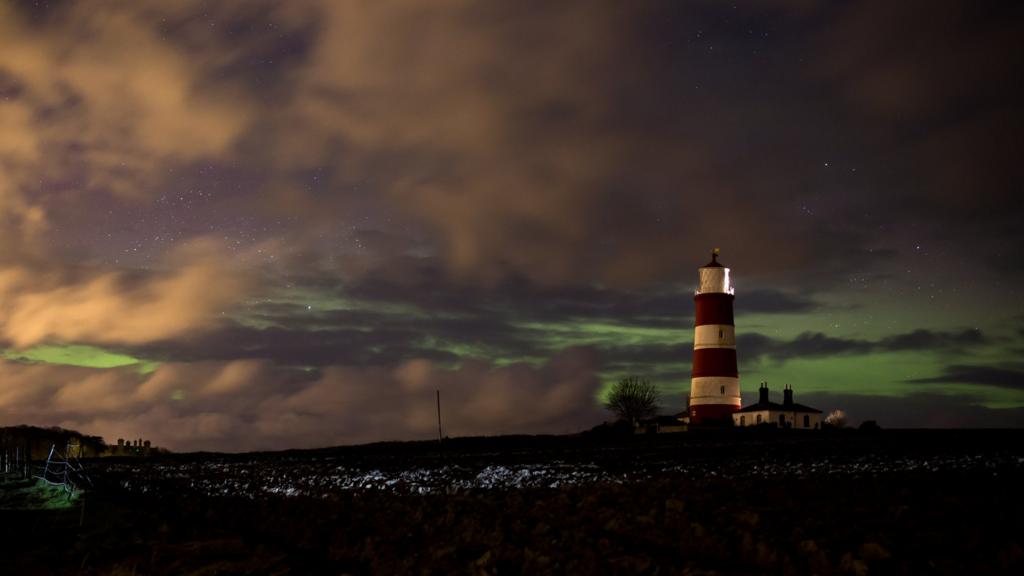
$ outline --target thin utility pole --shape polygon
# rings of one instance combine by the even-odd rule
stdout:
[[[442,433],[441,418],[440,397],[440,393],[439,388],[436,392],[437,415],[438,427],[438,436],[439,444],[443,443],[442,442]]]

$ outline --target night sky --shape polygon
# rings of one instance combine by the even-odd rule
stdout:
[[[1019,3],[973,2],[493,2],[452,1],[108,2],[0,2],[0,424],[57,425],[107,437],[145,438],[173,450],[305,447],[435,436],[434,390],[441,389],[447,435],[575,432],[611,419],[600,403],[603,390],[625,374],[646,377],[659,386],[664,414],[681,412],[689,389],[696,270],[717,246],[734,279],[741,386],[746,404],[766,380],[777,397],[791,383],[798,402],[891,426],[1024,426],[1024,206],[1020,157],[1024,130],[1024,7]]]

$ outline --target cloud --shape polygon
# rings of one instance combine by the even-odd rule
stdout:
[[[884,194],[895,207],[917,212],[964,198],[950,193],[942,202],[923,201],[916,186],[898,194],[851,175],[838,180],[815,168],[821,155],[863,159],[863,173],[894,153],[912,167],[910,181],[941,166],[957,171],[956,188],[988,173],[1006,175],[1005,139],[984,153],[970,151],[993,129],[1010,136],[1005,110],[970,120],[933,139],[938,152],[892,148],[907,140],[859,117],[862,107],[887,118],[906,101],[912,108],[948,110],[971,100],[972,89],[941,71],[942,58],[921,59],[919,51],[935,37],[949,38],[959,9],[940,5],[924,27],[905,25],[922,10],[900,8],[891,20],[884,3],[833,10],[769,2],[738,18],[769,18],[795,40],[780,43],[780,54],[808,45],[831,55],[826,71],[791,57],[716,60],[691,25],[715,13],[712,7],[573,2],[541,7],[521,3],[486,5],[464,0],[433,3],[296,1],[125,6],[116,2],[63,3],[50,10],[5,8],[0,31],[0,89],[6,96],[0,115],[13,134],[0,149],[0,156],[19,159],[18,187],[29,191],[35,174],[55,175],[63,202],[95,190],[148,198],[182,182],[168,174],[189,165],[230,166],[245,176],[244,192],[224,185],[224,208],[274,222],[282,213],[302,218],[304,225],[281,233],[299,252],[338,262],[333,272],[349,276],[392,263],[341,252],[322,237],[372,214],[373,226],[405,233],[404,245],[375,246],[371,252],[423,250],[439,255],[448,274],[468,284],[496,284],[519,276],[549,286],[598,283],[636,288],[691,277],[695,254],[721,244],[730,263],[746,274],[801,288],[834,284],[853,272],[864,274],[894,257],[887,246],[903,236],[880,235],[899,208],[881,214],[865,209],[874,194]],[[1013,64],[993,59],[986,68],[965,65],[989,53],[1003,54],[1014,26],[1000,23],[961,40],[940,43],[952,62],[983,84],[1010,77]],[[721,53],[763,50],[746,25],[714,31]],[[800,105],[822,82],[836,87],[837,94]],[[999,238],[1014,237],[1013,218],[1000,219]],[[901,34],[880,36],[872,22],[890,22]],[[821,38],[807,36],[809,18],[830,31]],[[806,307],[809,302],[777,300],[749,305]],[[994,191],[986,206],[1005,206],[1006,196]],[[311,170],[323,174],[323,187],[308,184]],[[371,243],[376,230],[364,230],[353,239]],[[1002,92],[984,87],[985,100]]]
[[[329,230],[333,214],[385,210],[425,235],[444,260],[448,273],[465,282],[495,284],[520,275],[543,285],[562,285],[583,279],[615,286],[641,286],[653,281],[673,281],[692,273],[693,253],[721,244],[735,265],[753,273],[810,283],[835,280],[833,272],[855,269],[878,257],[865,250],[870,241],[866,234],[840,219],[805,222],[795,217],[803,190],[792,185],[793,173],[807,166],[800,154],[817,149],[813,129],[779,119],[791,112],[742,101],[726,80],[707,73],[703,53],[689,46],[657,50],[646,44],[652,31],[682,45],[679,30],[668,30],[661,22],[699,17],[701,8],[657,9],[574,2],[539,8],[519,4],[482,6],[472,2],[454,1],[414,7],[400,3],[290,3],[277,10],[291,22],[316,21],[318,32],[279,105],[267,113],[261,140],[277,144],[259,157],[292,173],[328,166],[336,190],[367,190],[327,194],[283,182],[271,205],[291,210]],[[829,273],[798,277],[783,274],[814,259]],[[777,84],[765,82],[766,100],[787,101]],[[749,249],[770,236],[775,244],[771,253],[754,255]],[[736,62],[735,77],[760,76]],[[774,150],[770,163],[761,151],[769,145]],[[635,90],[656,81],[658,90]],[[730,223],[725,235],[717,222]]]
[[[140,271],[124,271],[67,247],[94,240],[77,235],[96,236],[103,225],[91,208],[115,196],[137,202],[154,194],[174,164],[226,156],[248,122],[246,99],[235,99],[232,86],[211,80],[209,59],[197,58],[162,32],[159,20],[114,2],[66,3],[38,13],[5,4],[0,8],[0,119],[5,131],[0,156],[0,340],[22,347],[47,342],[74,342],[134,344],[182,336],[217,323],[220,315],[240,297],[243,283],[235,265],[226,265],[225,250],[206,238],[190,237]]]
[[[943,372],[938,376],[905,380],[912,383],[955,383],[976,384],[1018,390],[1024,390],[1024,374],[1019,365],[998,366],[954,364],[944,367]]]
[[[5,122],[5,143],[0,149],[0,158],[17,159],[20,172],[37,177],[39,173],[75,174],[86,189],[135,197],[146,194],[154,180],[164,174],[165,162],[180,162],[222,156],[247,126],[249,107],[229,86],[211,81],[209,58],[198,59],[171,41],[160,29],[160,20],[144,17],[143,11],[112,2],[67,3],[36,22],[8,4],[0,9],[0,79],[13,97],[6,98],[0,113]],[[44,146],[48,154],[38,154]]]
[[[1020,64],[1019,56],[1001,53],[1015,42],[1020,23],[1002,10],[1013,10],[1008,7],[992,10],[950,1],[928,2],[918,0],[895,7],[880,1],[866,2],[840,8],[833,22],[821,34],[832,58],[816,60],[817,71],[845,87],[844,95],[859,104],[857,109],[867,114],[880,115],[890,121],[905,122],[938,115],[950,107],[965,104],[973,111],[983,108],[993,99],[1005,98],[1010,79],[1001,75],[1008,64]],[[985,54],[999,54],[1000,60],[982,63],[978,60]],[[918,26],[907,28],[907,22],[917,22]]]
[[[243,276],[229,264],[217,243],[197,241],[180,248],[167,257],[165,271],[130,274],[102,270],[95,271],[26,264],[0,267],[0,337],[20,347],[49,342],[69,342],[135,344],[180,337],[218,323],[222,313],[238,301],[245,286]]]
[[[662,344],[611,346],[600,348],[600,353],[606,364],[612,367],[629,368],[635,369],[639,367],[648,370],[655,366],[667,364],[689,363],[692,357],[693,351],[692,342],[676,344]]]
[[[885,162],[906,166],[892,175],[902,190],[887,199],[890,212],[910,215],[917,235],[927,233],[974,261],[979,261],[999,270],[1019,272],[1021,237],[1018,224],[1024,204],[1017,193],[1017,162],[1010,151],[1024,128],[1015,103],[1021,99],[1021,86],[1013,80],[1020,75],[1024,61],[1016,48],[1023,23],[1013,6],[991,6],[951,1],[891,3],[873,0],[837,8],[817,40],[822,57],[808,60],[810,73],[826,81],[846,112],[872,140],[888,139]]]
[[[0,265],[13,261],[17,261],[27,256],[37,256],[40,250],[36,245],[41,235],[48,227],[48,219],[45,210],[38,205],[28,201],[7,173],[0,171]],[[5,166],[0,161],[0,169]]]
[[[957,332],[949,332],[918,329],[911,332],[888,336],[876,341],[831,336],[818,332],[805,332],[788,341],[779,340],[757,333],[744,333],[737,336],[737,346],[744,358],[756,358],[766,357],[782,362],[794,358],[811,358],[850,354],[867,354],[875,352],[922,351],[951,352],[963,352],[992,342],[978,329],[967,329]]]
[[[880,349],[893,351],[910,350],[926,350],[966,348],[990,343],[989,339],[978,329],[966,329],[959,332],[946,332],[918,329],[908,333],[895,335],[883,338],[878,344]]]
[[[834,337],[818,332],[805,332],[789,341],[777,340],[758,333],[748,333],[737,336],[737,348],[744,358],[754,358],[767,357],[781,362],[794,358],[816,358],[847,354],[865,354],[874,350],[876,345],[870,341]]]
[[[382,440],[425,439],[436,434],[435,390],[441,390],[444,433],[455,436],[512,433],[565,433],[587,428],[607,417],[594,398],[599,387],[594,354],[582,349],[570,349],[557,354],[542,366],[513,365],[500,367],[472,359],[455,369],[445,369],[428,360],[411,360],[389,367],[334,365],[312,372],[280,367],[265,361],[170,363],[145,376],[130,368],[99,370],[64,366],[30,365],[0,361],[0,419],[5,423],[56,424],[104,436],[110,442],[119,437],[143,437],[175,450],[243,450],[325,446]]]
[[[817,302],[806,296],[789,293],[776,289],[755,289],[741,292],[736,301],[736,311],[742,313],[795,313],[812,311],[820,306]]]
[[[345,288],[345,294],[351,297],[377,302],[406,302],[423,309],[455,314],[503,315],[512,312],[517,319],[556,322],[576,320],[609,320],[636,325],[656,325],[685,323],[693,314],[693,287],[681,288],[671,284],[651,285],[642,290],[631,290],[576,281],[557,286],[541,285],[524,276],[510,276],[500,283],[489,285],[461,283],[450,278],[436,259],[421,258],[416,263],[418,271],[399,278],[384,276],[376,272],[358,278]]]
[[[321,367],[340,363],[372,366],[393,365],[412,358],[422,358],[444,363],[454,363],[460,358],[443,346],[479,341],[470,334],[459,332],[455,324],[441,332],[442,326],[418,319],[403,320],[392,315],[360,312],[351,314],[319,315],[312,323],[320,326],[296,326],[296,322],[289,322],[288,327],[272,326],[261,328],[241,325],[228,321],[210,330],[192,334],[186,339],[162,340],[143,345],[130,347],[131,352],[142,357],[175,362],[228,361],[242,358],[268,360],[286,366]],[[487,339],[501,355],[517,348],[517,334],[502,334],[496,328],[493,338]],[[428,334],[434,339],[429,342],[424,339]],[[470,321],[461,325],[468,326],[474,322]]]

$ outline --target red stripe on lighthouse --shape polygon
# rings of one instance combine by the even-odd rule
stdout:
[[[695,295],[696,307],[695,326],[714,324],[734,325],[733,308],[734,295],[721,293],[708,293]]]
[[[692,373],[693,378],[713,376],[738,377],[737,360],[736,350],[729,348],[702,348],[694,351]]]
[[[691,418],[691,422],[695,424],[700,424],[706,421],[720,422],[728,418],[737,411],[738,407],[733,405],[717,404],[706,404],[700,405],[692,406],[690,412]]]

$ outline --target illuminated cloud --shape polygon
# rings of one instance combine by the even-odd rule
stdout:
[[[211,61],[198,58],[166,39],[160,28],[160,22],[118,2],[72,3],[34,22],[8,4],[0,8],[0,80],[10,95],[0,107],[0,119],[4,120],[5,144],[0,146],[0,161],[18,159],[20,172],[80,171],[81,188],[133,197],[146,194],[167,163],[214,157],[224,154],[248,123],[247,105],[227,88],[208,83]]]
[[[0,156],[0,338],[21,347],[50,342],[135,343],[178,337],[217,322],[220,314],[240,296],[241,283],[235,270],[226,264],[225,252],[208,240],[187,241],[159,261],[155,271],[129,272],[91,262],[71,262],[67,255],[54,249],[60,230],[52,225],[54,214],[71,206],[88,206],[110,194],[138,199],[150,195],[169,165],[225,154],[247,123],[246,106],[231,98],[231,90],[208,85],[206,71],[181,46],[168,42],[159,29],[159,22],[115,3],[70,4],[37,20],[7,4],[0,8],[0,89],[6,96],[0,103],[0,123],[4,131]],[[41,181],[60,183],[40,190]]]
[[[130,275],[124,273],[100,271],[95,273],[28,266],[9,266],[0,268],[0,337],[20,347],[55,341],[66,342],[136,344],[179,337],[215,324],[221,320],[222,313],[237,302],[242,293],[244,282],[216,243],[198,242],[183,246],[167,258],[167,271]]]
[[[539,367],[517,365],[498,367],[476,360],[456,369],[443,369],[426,360],[407,361],[392,368],[332,366],[315,373],[280,368],[266,362],[242,361],[219,363],[165,364],[147,376],[127,367],[103,370],[64,366],[27,365],[0,360],[0,418],[4,424],[14,421],[35,423],[59,421],[62,426],[90,431],[112,441],[119,437],[143,437],[175,450],[235,450],[322,446],[389,439],[428,439],[436,434],[435,390],[441,390],[444,431],[452,436],[506,433],[562,433],[583,430],[607,416],[592,400],[599,386],[592,354],[582,350],[567,350]]]

